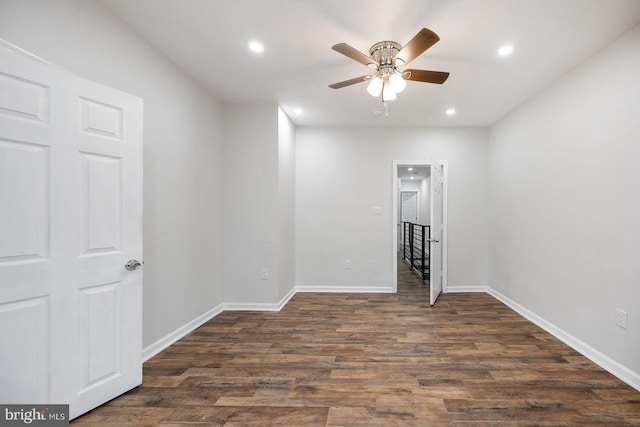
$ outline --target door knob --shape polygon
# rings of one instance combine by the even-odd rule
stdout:
[[[130,271],[133,271],[139,269],[142,265],[143,264],[139,261],[135,259],[130,259],[132,260],[128,260],[125,264],[125,268]]]

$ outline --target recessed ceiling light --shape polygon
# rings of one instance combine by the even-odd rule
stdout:
[[[264,50],[264,46],[260,43],[256,41],[253,41],[249,43],[249,47],[251,51],[258,53],[263,52]]]
[[[297,115],[301,115],[303,114],[303,110],[300,108],[296,108],[292,111]]]
[[[409,166],[408,171],[413,171],[413,169],[414,168],[410,167]]]
[[[513,46],[509,45],[504,45],[506,46],[502,46],[498,51],[498,54],[501,56],[506,56],[510,55],[513,51]]]
[[[457,111],[453,108],[450,108],[446,110],[446,114],[450,116],[454,115],[456,112]]]
[[[413,180],[414,178],[415,177],[411,176],[410,179]]]

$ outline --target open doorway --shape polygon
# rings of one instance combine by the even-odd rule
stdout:
[[[398,286],[409,283],[428,286],[429,282],[429,237],[430,202],[429,198],[430,188],[430,166],[424,165],[398,165],[398,195],[397,202],[398,216],[397,227],[398,231],[397,256],[398,261],[396,273]]]
[[[392,286],[394,293],[398,291],[398,274],[400,266],[406,279],[407,266],[430,288],[430,304],[433,305],[441,291],[446,290],[446,166],[444,162],[412,161],[404,162],[394,161],[393,168],[393,280]]]
[[[398,167],[398,177],[397,181],[398,195],[397,205],[398,215],[398,250],[400,251],[405,242],[405,232],[403,224],[406,223],[429,225],[430,217],[430,202],[429,198],[430,188],[430,166],[426,165],[422,165],[408,166],[402,165]]]

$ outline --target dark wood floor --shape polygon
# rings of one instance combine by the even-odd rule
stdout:
[[[233,426],[256,425],[338,426],[443,425],[640,425],[640,393],[628,386],[486,294],[444,294],[432,309],[428,303],[428,287],[400,262],[398,294],[297,294],[281,312],[224,312],[144,364],[143,385],[72,422],[73,426],[92,425],[218,425]]]

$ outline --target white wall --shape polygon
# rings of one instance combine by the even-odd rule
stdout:
[[[148,346],[222,302],[221,249],[221,172],[222,154],[221,131],[221,105],[200,86],[97,3],[83,0],[0,0],[0,37],[81,76],[144,98],[144,345]]]
[[[279,207],[279,276],[277,297],[278,301],[285,297],[295,286],[295,157],[295,126],[282,110],[278,107],[278,135]]]
[[[225,295],[225,303],[272,303],[276,300],[279,275],[279,200],[278,109],[275,104],[254,105],[242,104],[224,104],[224,132],[223,199],[224,203],[223,226],[224,241],[223,248]],[[265,267],[269,273],[269,280],[261,280],[260,272]]]
[[[295,127],[285,114],[274,104],[224,104],[224,180],[223,185],[224,215],[223,273],[225,288],[224,300],[228,307],[239,308],[274,309],[294,287],[294,268],[295,246],[294,213]],[[268,280],[261,279],[261,269],[268,269]]]
[[[297,128],[296,139],[296,285],[317,288],[335,287],[345,290],[353,287],[362,289],[375,288],[391,290],[392,284],[392,229],[397,226],[392,223],[392,188],[396,183],[392,182],[393,161],[427,161],[433,158],[449,162],[449,286],[487,286],[487,220],[486,216],[487,132],[483,129],[415,129]],[[382,207],[383,216],[373,216],[373,207]],[[352,269],[343,268],[346,259],[352,260]]]
[[[421,200],[422,202],[420,207],[418,220],[420,224],[429,225],[431,217],[430,212],[431,205],[430,202],[430,181],[431,181],[430,177],[427,177],[420,181]]]
[[[490,223],[490,242],[489,283],[492,288],[598,351],[640,375],[640,135],[640,26],[565,76],[491,128],[489,153]],[[628,326],[625,331],[614,324],[616,307],[628,311]]]

